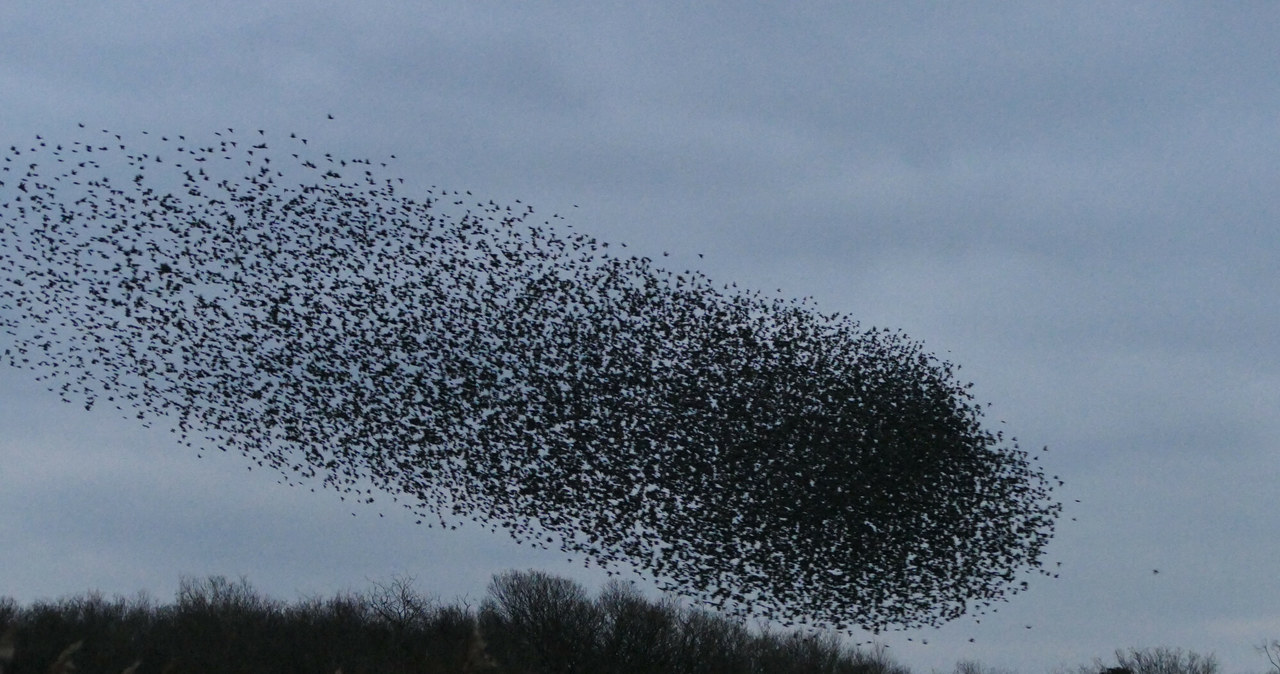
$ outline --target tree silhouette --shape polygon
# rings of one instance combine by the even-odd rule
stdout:
[[[737,613],[843,628],[936,625],[1026,588],[1017,575],[1037,568],[1060,508],[1040,467],[1015,442],[983,428],[981,411],[953,369],[899,332],[870,328],[802,302],[737,291],[691,271],[674,273],[548,219],[538,223],[533,211],[434,188],[418,199],[401,196],[373,161],[314,154],[294,135],[273,153],[263,132],[238,135],[229,128],[204,141],[148,134],[137,149],[108,131],[64,143],[43,139],[8,152],[0,174],[2,302],[10,365],[33,369],[68,401],[112,404],[144,421],[170,418],[187,445],[235,450],[300,482],[318,480],[369,502],[381,491],[442,526],[468,516],[523,541],[585,553],[603,565],[629,564],[648,571],[665,587]]]

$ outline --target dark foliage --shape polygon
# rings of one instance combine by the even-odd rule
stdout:
[[[841,647],[834,639],[795,634],[749,634],[739,623],[701,611],[682,610],[668,601],[652,603],[620,585],[610,585],[594,602],[572,581],[533,572],[497,575],[478,617],[465,607],[440,605],[420,597],[403,580],[370,592],[286,604],[259,597],[248,584],[214,577],[201,581],[184,580],[174,604],[157,605],[149,600],[104,599],[99,593],[17,608],[0,615],[0,672],[8,674],[44,673],[69,644],[80,644],[72,654],[73,671],[119,672],[137,662],[135,673],[180,672],[191,674],[367,673],[390,674],[555,674],[574,671],[596,674],[907,674],[907,670],[879,657]],[[641,641],[619,631],[641,623],[657,627]]]
[[[596,648],[603,621],[601,613],[579,584],[540,572],[518,573],[512,572],[495,577],[490,584],[488,597],[481,608],[479,620],[482,633],[492,635],[500,634],[504,638],[489,641],[489,649],[498,661],[521,664],[535,671],[562,674],[587,674],[599,671],[604,664],[596,656],[600,654]]]
[[[434,189],[418,200],[400,196],[372,162],[307,154],[307,142],[293,137],[270,150],[262,132],[237,135],[229,129],[205,140],[147,135],[131,148],[112,132],[9,148],[0,176],[0,321],[10,338],[9,363],[35,370],[69,401],[112,404],[143,420],[170,419],[187,444],[233,449],[300,482],[316,478],[369,502],[380,488],[429,520],[471,517],[526,541],[586,553],[602,564],[629,563],[650,571],[667,587],[730,611],[839,627],[938,624],[1025,588],[1015,576],[1038,566],[1060,509],[1040,468],[1016,443],[982,427],[980,410],[952,369],[898,332],[870,329],[807,305],[719,287],[697,272],[672,273],[583,234],[534,222],[533,211]]]

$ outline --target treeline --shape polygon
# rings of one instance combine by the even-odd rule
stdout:
[[[260,596],[245,580],[233,581],[217,576],[201,580],[183,579],[173,604],[159,605],[147,597],[107,599],[98,592],[20,607],[13,599],[0,598],[0,673],[5,674],[64,672],[148,674],[154,672],[239,674],[297,673],[396,674],[483,672],[521,674],[667,674],[683,672],[703,674],[910,674],[878,653],[846,648],[832,635],[752,631],[740,622],[666,601],[650,601],[626,584],[611,582],[593,599],[578,583],[539,572],[508,572],[494,577],[480,606],[445,605],[419,595],[407,578],[373,586],[373,590],[287,604]]]
[[[183,579],[173,604],[158,605],[147,597],[107,599],[97,592],[23,607],[10,598],[0,598],[0,674],[153,674],[334,674],[911,674],[879,650],[865,651],[843,646],[834,635],[750,630],[741,622],[665,600],[649,601],[626,583],[610,582],[594,599],[576,582],[535,571],[495,575],[480,606],[442,604],[417,593],[410,578],[378,584],[364,594],[348,593],[326,599],[312,598],[289,604],[262,597],[243,579]],[[1098,661],[1061,674],[1219,674],[1216,658],[1173,649],[1117,651],[1115,666]],[[962,660],[952,674],[1011,674]],[[1261,647],[1276,674],[1280,674],[1280,640]]]

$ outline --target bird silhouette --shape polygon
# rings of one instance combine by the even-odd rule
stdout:
[[[367,503],[376,489],[395,496],[421,520],[452,528],[468,517],[530,545],[584,554],[606,567],[630,565],[647,571],[660,586],[737,615],[768,616],[815,625],[937,625],[1020,591],[1014,573],[1037,567],[1060,510],[1043,472],[1013,440],[989,431],[955,368],[900,332],[864,326],[811,304],[716,284],[698,271],[669,272],[644,256],[620,256],[555,217],[540,221],[520,200],[510,206],[435,187],[408,198],[370,161],[317,153],[296,133],[278,141],[259,129],[244,143],[230,127],[207,138],[143,133],[138,142],[104,130],[50,147],[45,139],[10,148],[0,165],[0,317],[9,365],[30,370],[69,403],[113,406],[132,418],[170,421],[180,443],[197,451],[233,451],[280,472],[286,485],[325,485]]]

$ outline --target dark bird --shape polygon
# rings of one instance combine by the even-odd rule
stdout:
[[[228,128],[207,141],[147,134],[138,148],[106,131],[54,149],[39,143],[11,147],[0,190],[0,321],[8,363],[58,385],[63,399],[85,405],[110,404],[145,424],[163,416],[197,456],[215,446],[281,472],[287,484],[326,485],[368,503],[375,488],[396,497],[421,520],[450,527],[472,518],[521,542],[583,554],[604,566],[632,565],[648,572],[660,585],[724,611],[816,625],[858,625],[872,630],[940,624],[1026,589],[1015,574],[1037,569],[1061,509],[1040,466],[1011,439],[990,431],[956,369],[901,333],[818,312],[812,304],[718,285],[699,272],[661,270],[649,257],[606,255],[597,240],[535,216],[528,205],[507,206],[433,188],[413,198],[400,195],[369,161],[309,152],[303,137],[268,143],[261,129],[244,143]],[[320,163],[362,168],[318,171]]]

